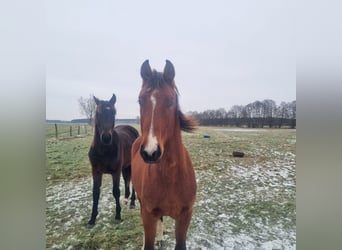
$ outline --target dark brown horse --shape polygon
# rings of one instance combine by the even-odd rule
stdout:
[[[116,101],[116,96],[113,94],[112,98],[108,101],[99,100],[98,98],[94,97],[96,105],[94,138],[88,154],[90,162],[92,166],[93,186],[93,203],[91,217],[88,223],[89,226],[94,225],[98,211],[98,203],[103,174],[111,174],[113,182],[113,193],[116,203],[116,210],[115,221],[121,221],[120,190],[119,188],[121,171],[125,182],[125,199],[129,197],[130,193],[129,189],[131,177],[131,152],[132,144],[139,135],[138,131],[133,127],[125,125],[118,126],[114,128],[115,122],[116,109],[114,105]],[[133,187],[132,191],[130,207],[135,208],[135,192]]]
[[[162,216],[169,216],[175,219],[175,228],[176,244],[175,249],[186,249],[186,236],[192,214],[192,210],[196,194],[196,183],[195,174],[191,160],[187,150],[182,142],[181,134],[181,130],[188,132],[193,131],[197,125],[196,121],[184,115],[180,110],[178,102],[178,92],[174,81],[175,71],[171,62],[166,59],[166,65],[163,73],[151,69],[147,59],[141,66],[141,75],[143,82],[139,98],[141,121],[141,129],[142,135],[134,142],[132,150],[132,179],[141,207],[141,213],[144,229],[144,249],[154,249],[154,243],[156,234],[158,230],[157,240],[162,240]]]

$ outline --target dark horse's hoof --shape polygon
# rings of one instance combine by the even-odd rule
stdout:
[[[95,223],[87,223],[86,226],[86,228],[90,228],[89,229],[94,227],[95,225]]]
[[[160,248],[164,247],[165,243],[164,244],[164,240],[158,240],[157,242],[156,240],[156,245],[159,249]]]
[[[114,224],[120,224],[122,221],[122,219],[115,219],[114,222]]]
[[[135,209],[136,206],[131,204],[129,207],[131,209]]]

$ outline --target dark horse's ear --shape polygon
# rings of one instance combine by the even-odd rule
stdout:
[[[174,79],[175,75],[175,70],[173,64],[168,60],[166,60],[166,64],[164,69],[163,76],[164,80],[168,83],[172,83]]]
[[[111,104],[112,105],[114,105],[116,102],[116,96],[114,93],[113,95],[109,101]]]
[[[94,96],[93,97],[96,104],[97,106],[99,104],[100,100]]]
[[[141,76],[143,80],[148,81],[152,76],[152,72],[151,68],[149,64],[149,60],[145,60],[141,67]]]

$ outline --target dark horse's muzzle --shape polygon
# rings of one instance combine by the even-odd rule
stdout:
[[[112,140],[112,135],[109,133],[102,133],[101,136],[101,140],[103,144],[107,145],[111,144]]]
[[[159,145],[158,145],[156,150],[152,152],[147,152],[145,149],[144,145],[141,145],[140,153],[143,159],[146,163],[151,163],[149,164],[158,163],[160,160],[161,154],[161,150]]]

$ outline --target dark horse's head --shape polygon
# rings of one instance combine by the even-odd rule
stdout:
[[[158,163],[162,157],[166,146],[170,141],[179,139],[181,129],[182,130],[188,132],[192,132],[195,128],[197,124],[195,120],[184,115],[179,108],[178,99],[178,92],[174,81],[175,71],[173,64],[168,60],[166,60],[166,64],[163,72],[157,72],[156,70],[152,70],[147,59],[141,66],[141,76],[143,80],[143,84],[139,96],[141,122],[142,142],[140,148],[140,153],[144,161],[148,163]]]
[[[94,96],[94,99],[97,106],[96,108],[95,119],[95,133],[98,133],[101,143],[105,145],[110,145],[112,142],[113,128],[114,130],[115,120],[116,110],[114,105],[116,101],[116,97],[114,93],[113,95],[109,101],[106,101],[100,100]]]

